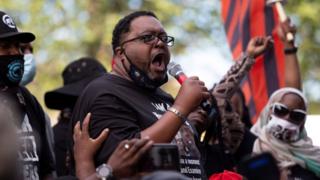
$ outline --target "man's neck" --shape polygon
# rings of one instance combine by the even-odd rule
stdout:
[[[112,74],[128,80],[131,81],[132,81],[132,80],[129,75],[125,67],[124,68],[124,64],[117,62],[119,63],[115,63],[110,73]]]
[[[129,77],[127,72],[119,71],[118,71],[114,69],[109,73],[115,75],[127,80],[131,81],[133,80]]]

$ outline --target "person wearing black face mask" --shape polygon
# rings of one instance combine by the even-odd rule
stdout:
[[[19,179],[48,179],[54,176],[54,159],[51,153],[47,139],[45,125],[46,127],[45,115],[40,105],[35,98],[26,88],[19,86],[19,84],[23,76],[24,70],[24,62],[23,55],[20,48],[20,43],[28,43],[34,40],[35,38],[34,34],[27,32],[19,32],[12,18],[4,12],[0,11],[0,92],[1,94],[0,103],[7,106],[15,112],[14,122],[16,126],[18,139],[20,147],[18,152],[19,172],[16,177]]]
[[[161,23],[154,13],[145,11],[138,11],[130,14],[121,19],[115,27],[112,40],[114,65],[111,72],[98,78],[90,83],[79,98],[73,112],[72,123],[72,128],[79,120],[83,119],[88,112],[92,113],[89,131],[92,138],[96,138],[105,128],[109,128],[110,132],[108,137],[98,152],[95,158],[95,163],[97,166],[105,162],[110,156],[117,146],[122,140],[136,138],[148,138],[156,143],[173,143],[178,145],[180,156],[180,168],[183,173],[191,178],[200,179],[205,179],[205,175],[200,160],[200,153],[196,146],[192,127],[186,119],[187,115],[198,107],[202,101],[208,99],[210,95],[203,83],[196,77],[187,78],[175,99],[160,89],[159,87],[168,81],[167,66],[170,60],[170,52],[169,47],[174,44],[174,38],[168,35]],[[132,150],[136,149],[127,145],[123,149]],[[190,165],[186,162],[192,162]]]

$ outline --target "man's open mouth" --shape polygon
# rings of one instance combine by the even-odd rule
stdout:
[[[166,69],[166,65],[165,54],[161,53],[158,54],[153,57],[153,58],[151,63],[153,67],[154,67],[156,71],[165,71]]]

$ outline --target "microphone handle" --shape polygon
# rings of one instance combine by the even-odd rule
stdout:
[[[183,84],[183,83],[187,78],[187,76],[182,72],[178,73],[178,74],[174,76],[175,78],[179,83],[179,84]]]

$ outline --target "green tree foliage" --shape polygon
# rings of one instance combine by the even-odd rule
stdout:
[[[173,34],[176,38],[176,44],[172,52],[178,54],[182,53],[188,44],[198,42],[199,38],[208,37],[215,28],[214,19],[218,19],[217,13],[217,9],[207,5],[210,0],[201,1],[191,0],[163,0],[159,1],[153,0],[64,0],[1,0],[0,5],[1,9],[11,15],[17,23],[20,30],[33,32],[37,38],[33,44],[37,63],[37,72],[36,79],[28,87],[35,95],[44,106],[43,99],[45,92],[56,88],[62,85],[62,80],[61,73],[64,67],[70,62],[83,56],[91,56],[98,59],[110,70],[110,66],[112,54],[111,45],[112,30],[116,22],[125,15],[135,10],[147,10],[154,11],[167,29],[169,34]]]
[[[43,104],[43,97],[45,92],[56,88],[62,85],[61,73],[64,67],[70,62],[83,56],[91,56],[99,59],[109,71],[112,54],[111,43],[112,31],[115,24],[118,20],[126,14],[135,10],[150,10],[155,12],[166,28],[169,34],[175,35],[176,43],[173,49],[173,54],[178,55],[184,53],[185,47],[193,45],[196,46],[209,41],[223,43],[224,34],[217,35],[216,31],[221,31],[221,23],[219,13],[220,4],[218,0],[108,0],[1,0],[0,3],[1,10],[5,11],[13,17],[22,31],[30,31],[37,35],[37,40],[33,43],[37,65],[37,75],[35,80],[28,87],[35,95],[39,101]],[[320,36],[319,21],[317,14],[320,10],[320,0],[290,0],[286,7],[298,24],[299,37],[300,41],[299,54],[301,60],[302,72],[304,80],[314,80],[318,83],[320,78],[319,69]]]

